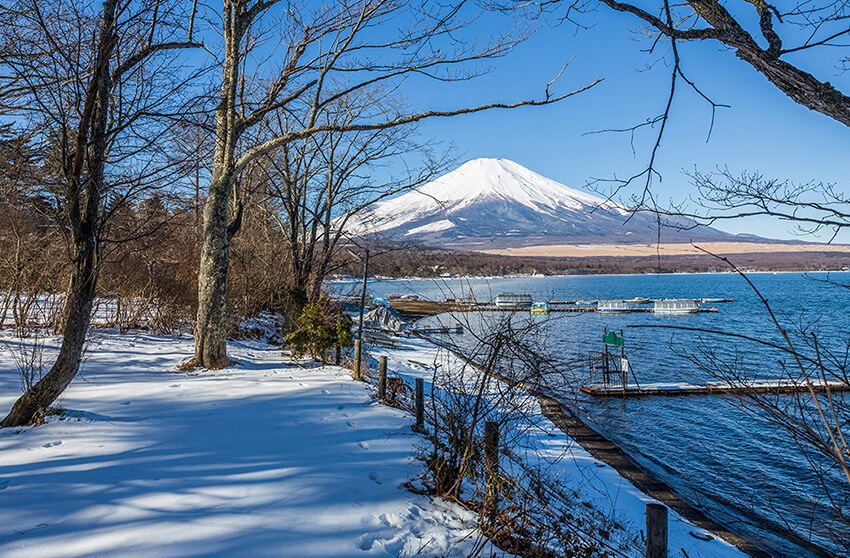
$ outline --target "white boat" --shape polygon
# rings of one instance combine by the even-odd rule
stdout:
[[[626,313],[631,311],[631,307],[622,299],[616,299],[614,300],[600,300],[597,307],[597,312],[614,313]]]
[[[657,314],[683,314],[696,313],[700,311],[700,308],[696,301],[692,299],[664,299],[662,300],[657,300],[654,305],[654,312]]]
[[[532,306],[533,302],[531,295],[525,294],[504,293],[497,296],[494,302],[496,307],[503,308],[527,308]]]
[[[636,297],[634,298],[625,300],[624,302],[631,304],[648,304],[652,302],[653,301],[649,298],[643,297]]]

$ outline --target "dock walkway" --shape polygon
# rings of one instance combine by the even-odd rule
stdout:
[[[592,396],[603,397],[622,397],[669,396],[708,395],[750,393],[773,394],[796,393],[806,393],[811,389],[817,392],[824,392],[828,390],[835,392],[845,392],[850,391],[850,384],[838,381],[832,381],[824,382],[820,380],[812,381],[810,385],[803,382],[795,382],[787,379],[771,381],[762,380],[745,384],[733,384],[726,382],[715,382],[703,384],[671,383],[641,384],[641,387],[629,385],[624,389],[622,385],[610,385],[594,384],[580,387],[581,391]]]

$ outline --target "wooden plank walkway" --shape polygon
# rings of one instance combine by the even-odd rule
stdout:
[[[613,467],[622,476],[643,492],[675,510],[687,520],[702,528],[706,529],[755,558],[771,558],[770,554],[757,547],[753,542],[733,533],[722,525],[710,519],[700,510],[686,503],[665,483],[652,476],[620,448],[588,426],[577,416],[570,405],[538,392],[533,394],[537,397],[542,413],[565,434],[574,440],[595,458]]]
[[[596,384],[580,387],[581,391],[592,396],[603,397],[622,397],[669,396],[711,395],[750,393],[769,394],[804,393],[809,392],[809,386],[801,382],[794,382],[787,380],[760,381],[745,385],[736,385],[718,382],[701,385],[693,384],[670,383],[666,384],[648,384],[639,386],[627,386],[625,390],[620,386]],[[815,392],[824,392],[828,390],[835,392],[850,392],[850,384],[839,381],[830,381],[825,383],[819,380],[812,382],[811,387]]]

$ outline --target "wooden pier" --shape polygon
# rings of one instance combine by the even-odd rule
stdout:
[[[594,397],[620,397],[671,396],[714,395],[752,393],[769,394],[806,393],[811,390],[818,392],[824,392],[828,390],[834,392],[850,392],[850,384],[839,381],[824,382],[820,380],[813,381],[809,384],[787,380],[777,380],[775,381],[758,381],[747,384],[734,384],[723,382],[714,382],[703,384],[671,383],[661,383],[629,386],[596,384],[580,387],[581,391]]]

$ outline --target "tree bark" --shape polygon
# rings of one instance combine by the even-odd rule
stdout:
[[[810,74],[780,59],[782,43],[774,30],[769,10],[763,11],[761,31],[771,45],[766,49],[760,48],[758,44],[717,0],[690,0],[689,3],[697,14],[719,32],[717,39],[736,49],[736,55],[766,77],[772,84],[798,104],[825,115],[845,125],[850,127],[850,98],[837,90],[828,82],[822,82]]]
[[[227,284],[229,260],[229,245],[235,231],[231,232],[227,222],[230,184],[229,178],[225,176],[213,179],[204,212],[204,232],[198,281],[199,303],[195,333],[195,359],[200,366],[211,369],[221,369],[230,364],[226,351],[227,316]]]
[[[675,40],[717,40],[734,49],[736,56],[763,75],[777,88],[798,104],[825,115],[846,126],[850,126],[850,98],[828,82],[822,82],[811,74],[780,58],[784,54],[800,49],[783,50],[782,41],[774,27],[772,7],[766,3],[753,3],[759,17],[759,31],[770,46],[764,50],[742,24],[747,20],[731,14],[719,0],[687,0],[687,4],[692,8],[695,14],[710,26],[706,28],[679,28],[668,24],[663,20],[635,5],[612,0],[600,0],[615,11],[633,14],[655,28],[662,34]]]

